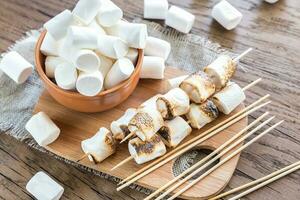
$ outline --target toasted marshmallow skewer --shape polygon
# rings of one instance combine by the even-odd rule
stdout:
[[[85,154],[90,154],[89,159],[93,158],[92,159],[91,161],[100,162],[102,161],[114,153],[116,148],[116,144],[112,134],[108,129],[102,127],[99,130],[94,136],[81,142],[81,147]]]
[[[138,57],[138,50],[134,48],[130,48],[128,52],[125,57],[129,59],[130,61],[131,59],[131,62],[135,65],[136,65]]]
[[[192,127],[198,129],[202,128],[202,127],[216,119],[219,115],[218,109],[217,108],[212,101],[208,100],[207,101],[201,104],[196,104],[192,103],[190,106],[190,109],[186,116]]]
[[[163,79],[164,77],[165,64],[164,59],[160,57],[148,56],[144,56],[144,58],[140,74],[140,78],[159,79]]]
[[[185,114],[189,111],[190,105],[189,106],[190,101],[188,96],[182,89],[178,88],[174,88],[162,96],[158,97],[156,103],[158,111],[159,111],[164,119],[171,119],[177,116],[183,115]]]
[[[167,120],[164,125],[159,131],[158,133],[161,137],[165,144],[169,147],[175,147],[187,136],[192,132],[192,128],[189,125],[182,117],[177,116],[177,117],[171,120]]]
[[[102,4],[96,17],[98,23],[105,27],[109,27],[115,25],[123,16],[123,11],[116,5],[111,1],[109,0],[101,0]]]
[[[91,50],[87,49],[82,49],[77,52],[74,59],[74,62],[77,68],[78,69],[85,72],[93,72],[98,71],[101,63],[101,61],[96,53]]]
[[[73,14],[80,19],[80,21],[86,25],[90,24],[92,21],[96,16],[102,4],[102,0],[79,0],[79,1],[76,5],[73,11]]]
[[[98,37],[97,33],[94,29],[87,27],[75,26],[71,26],[68,31],[68,33],[67,37],[71,40],[71,44],[72,44],[74,48],[81,49],[96,49],[98,46]]]
[[[131,157],[133,157],[137,164],[142,164],[161,156],[165,154],[166,152],[166,148],[163,142],[160,137],[161,136],[155,135],[147,141],[143,141],[139,138],[135,138],[129,141],[128,146],[129,151],[131,155]]]
[[[211,95],[215,93],[215,85],[211,79],[211,78],[207,76],[204,72],[200,71],[197,72],[193,74],[192,74],[187,78],[180,84],[180,88],[184,90],[188,95],[193,102],[198,103],[202,103],[208,99]]]
[[[170,43],[164,40],[157,38],[148,36],[146,42],[146,46],[144,50],[146,56],[155,56],[163,58],[164,60],[168,60],[167,59],[171,51],[171,47]]]
[[[133,117],[136,113],[138,111],[134,108],[130,108],[125,111],[124,115],[123,115],[117,120],[112,122],[110,127],[113,134],[113,137],[117,140],[121,140],[125,138],[130,132],[128,128],[128,124],[129,122]]]
[[[54,74],[57,85],[61,88],[67,90],[71,90],[75,89],[77,77],[78,77],[77,71],[75,67],[75,66],[70,63],[66,62],[67,63],[62,63],[56,67]]]
[[[97,71],[93,72],[85,72],[81,71],[76,82],[76,88],[79,93],[85,96],[95,96],[100,93],[103,87],[103,82],[104,80],[102,75],[101,72]]]
[[[53,38],[49,32],[47,32],[43,40],[42,44],[40,48],[40,52],[41,51],[43,55],[48,56],[59,56],[59,49],[62,42],[63,41],[58,41]]]
[[[179,76],[174,78],[168,79],[168,82],[170,89],[175,88],[180,86],[180,84],[190,75],[182,75],[184,76]]]
[[[45,62],[45,72],[47,76],[47,77],[52,78],[54,78],[54,74],[56,67],[60,65],[62,63],[68,62],[66,60],[60,57],[51,56],[47,56]]]
[[[128,53],[129,49],[129,48],[126,42],[122,40],[118,37],[107,35],[102,35],[98,37],[98,44],[97,51],[99,51],[102,55],[115,59],[121,58],[125,56]]]

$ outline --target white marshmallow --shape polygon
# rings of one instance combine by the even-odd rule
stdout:
[[[168,83],[170,87],[170,89],[174,88],[179,87],[179,85],[190,75],[184,75],[182,76],[177,77],[170,79],[168,79]]]
[[[149,19],[165,19],[168,11],[168,1],[166,0],[144,0],[144,18]]]
[[[87,26],[90,28],[91,28],[96,31],[98,35],[106,35],[106,33],[104,29],[100,26],[96,20],[94,20]]]
[[[171,6],[171,7],[168,11],[165,24],[181,32],[185,33],[189,33],[193,26],[195,20],[195,16],[188,12],[176,6]]]
[[[60,57],[52,56],[47,56],[45,62],[45,72],[47,76],[47,77],[52,78],[54,78],[54,74],[56,67],[62,63],[67,62],[66,60]]]
[[[41,171],[35,174],[26,185],[26,190],[31,194],[38,200],[59,200],[64,192],[64,188],[55,181],[45,173]]]
[[[100,71],[95,71],[90,73],[84,72],[80,72],[78,78],[76,82],[76,88],[79,93],[85,96],[95,96],[99,93],[100,93],[103,87],[103,76]]]
[[[115,59],[121,58],[125,56],[128,52],[129,48],[126,42],[122,40],[118,37],[107,35],[102,35],[98,37],[98,44],[97,51],[102,54],[108,57]]]
[[[171,46],[170,43],[164,40],[158,38],[152,37],[148,37],[146,42],[146,46],[144,50],[146,56],[154,56],[161,57],[165,60],[167,59],[169,55],[171,50]]]
[[[145,48],[146,42],[146,40],[148,36],[147,30],[147,26],[145,24],[133,23],[126,22],[121,20],[116,25],[106,28],[106,32],[111,35],[117,36],[124,40],[128,43],[129,47],[142,49]]]
[[[123,59],[118,59],[114,64],[108,73],[105,79],[104,86],[105,89],[109,89],[117,85],[123,81],[129,78],[133,72],[134,71],[134,67],[132,63],[129,59],[125,58],[121,58]]]
[[[63,89],[67,90],[71,90],[75,89],[76,82],[78,74],[77,73],[76,67],[71,63],[62,63],[56,67],[54,74],[55,79],[58,86]]]
[[[265,0],[263,1],[267,1],[265,2],[273,4],[279,1],[277,0]]]
[[[50,144],[56,140],[59,136],[60,132],[60,130],[50,118],[43,112],[39,112],[31,117],[31,119],[26,123],[25,127],[26,129],[32,136],[39,145],[44,147]]]
[[[67,36],[71,41],[72,46],[75,48],[82,49],[82,48],[91,49],[95,49],[97,48],[98,40],[98,36],[97,32],[93,29],[88,27],[75,26],[71,26],[68,31],[68,36]]]
[[[138,55],[138,50],[134,48],[130,48],[128,52],[125,57],[129,59],[130,61],[131,59],[131,62],[135,65],[137,63]]]
[[[79,1],[76,5],[73,11],[73,14],[77,17],[86,25],[90,24],[92,21],[96,16],[102,4],[102,0],[79,0]]]
[[[215,5],[212,10],[212,14],[213,18],[225,28],[228,30],[234,29],[241,21],[242,19],[242,14],[235,8],[229,3],[225,0],[222,0],[222,1]]]
[[[31,74],[33,70],[33,65],[23,58],[20,54],[15,51],[8,52],[10,53],[5,54],[0,63],[0,68],[2,72],[3,72],[18,84],[20,84],[26,81]]]
[[[78,69],[85,72],[93,72],[98,70],[100,66],[101,62],[97,54],[91,50],[85,49],[81,49],[83,50],[79,50],[75,56],[74,61],[75,64],[77,68]]]
[[[47,32],[43,40],[42,44],[40,48],[40,51],[44,54],[42,55],[49,56],[58,56],[59,54],[59,42],[54,39],[49,32]]]
[[[96,18],[99,24],[100,24],[105,27],[107,27],[115,25],[123,16],[123,11],[111,1],[109,0],[102,0],[102,6],[101,6]]]
[[[160,57],[146,56],[144,56],[144,58],[140,74],[140,78],[158,79],[162,79],[164,78],[164,74],[165,66],[164,59]]]
[[[72,38],[71,38],[67,36],[61,40],[60,43],[58,51],[59,51],[59,56],[67,60],[73,61],[74,57],[74,56],[78,51],[79,50],[75,48],[72,44]]]
[[[113,60],[109,58],[98,53],[97,54],[98,56],[101,61],[101,63],[99,69],[99,70],[102,74],[104,78],[105,78],[107,74],[111,68],[114,62]]]
[[[68,10],[64,10],[64,11],[54,17],[44,24],[44,28],[48,31],[55,40],[59,40],[63,38],[66,34],[69,26],[71,25],[73,21],[73,17],[72,13]]]

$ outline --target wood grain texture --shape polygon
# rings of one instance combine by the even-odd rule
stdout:
[[[227,31],[210,18],[211,7],[218,1],[208,0],[170,0],[169,3],[185,8],[197,16],[192,32],[206,37],[235,52],[240,52],[251,46],[256,49],[240,63],[247,69],[247,73],[239,71],[234,79],[242,85],[261,77],[265,80],[254,89],[247,92],[247,103],[251,102],[259,96],[268,93],[272,95],[273,104],[268,106],[268,110],[277,115],[281,119],[286,119],[285,123],[270,134],[260,140],[243,152],[236,172],[229,185],[228,189],[268,174],[282,167],[300,159],[300,103],[300,47],[300,4],[298,0],[281,0],[273,5],[265,3],[261,0],[228,0],[244,14],[242,22],[234,31]],[[66,185],[65,199],[141,199],[143,195],[135,191],[128,189],[120,194],[115,192],[115,185],[90,174],[83,173],[77,169],[38,152],[29,149],[22,144],[2,134],[0,138],[1,169],[0,198],[5,199],[31,199],[24,190],[25,182],[36,172],[42,168],[47,169],[50,174],[56,177]],[[72,0],[49,0],[45,1],[33,0],[0,0],[0,50],[3,51],[16,40],[23,36],[26,31],[41,27],[43,23],[56,14],[66,8],[72,8],[76,2]],[[287,200],[296,200],[300,198],[300,172],[296,172],[244,198],[246,199]],[[142,17],[143,11],[143,5],[142,0],[114,0],[124,10],[125,18],[130,20],[136,17]],[[262,113],[257,112],[249,117],[250,122]],[[52,168],[48,166],[48,162],[59,167]],[[79,175],[81,179],[75,178]]]

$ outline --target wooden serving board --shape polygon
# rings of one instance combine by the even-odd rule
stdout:
[[[81,141],[93,136],[97,132],[100,127],[105,127],[109,128],[112,121],[119,118],[128,107],[136,107],[149,98],[156,94],[166,92],[168,88],[167,82],[163,80],[141,80],[134,92],[124,103],[108,111],[92,114],[82,113],[70,110],[59,104],[45,91],[40,98],[35,108],[34,112],[43,111],[49,115],[52,120],[56,123],[61,130],[61,134],[57,140],[46,148],[55,154],[72,161],[78,160],[83,154],[81,147]],[[228,162],[187,191],[180,197],[190,199],[204,199],[222,191],[229,181],[235,169],[239,158],[239,154]],[[116,153],[101,163],[96,165],[88,161],[88,159],[81,161],[81,164],[88,167],[108,174],[123,179],[132,174],[147,164],[137,165],[133,160],[114,171],[110,171],[111,168],[130,155],[127,148],[127,144],[123,144],[118,146]],[[155,171],[139,180],[136,184],[152,189],[156,189],[162,186],[175,177],[172,173],[173,160]],[[199,146],[198,148],[215,149],[241,130],[247,125],[247,118],[245,118],[210,139]],[[188,137],[185,141],[203,132],[210,127],[218,123],[226,118],[226,116],[220,116],[219,119],[213,122],[209,125],[200,130],[193,130],[192,134]],[[183,72],[172,68],[167,68],[165,74],[166,79],[178,76],[184,74]],[[245,106],[241,105],[233,112],[236,112]]]

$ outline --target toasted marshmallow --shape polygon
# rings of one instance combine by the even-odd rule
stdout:
[[[67,63],[62,63],[57,66],[54,73],[55,80],[58,86],[63,89],[67,90],[71,90],[75,89],[77,77],[78,77],[77,71],[75,67],[72,63],[66,62]]]
[[[68,33],[67,37],[69,37],[71,41],[71,43],[74,48],[81,49],[97,49],[98,45],[98,36],[97,32],[93,29],[88,27],[75,26],[71,26],[68,31]]]
[[[59,50],[61,42],[62,41],[57,41],[53,38],[49,32],[47,32],[45,36],[41,45],[40,50],[41,51],[43,55],[48,56],[59,56]]]
[[[102,0],[79,0],[75,7],[73,11],[73,14],[77,17],[86,25],[90,24],[92,21],[96,16],[102,4]]]
[[[182,75],[184,76],[180,76],[173,78],[167,80],[169,85],[169,87],[170,89],[175,88],[180,86],[180,84],[190,75]]]
[[[97,51],[103,55],[109,57],[113,59],[117,59],[122,58],[128,53],[129,49],[129,48],[126,42],[118,37],[114,36],[106,35],[102,35],[98,37],[98,44]]]
[[[77,69],[78,69],[85,72],[93,72],[98,71],[101,64],[101,61],[97,54],[91,50],[87,49],[81,49],[83,50],[79,50],[75,56],[74,61],[75,64]]]
[[[141,104],[138,108],[141,109],[146,107],[150,109],[157,110],[158,112],[156,102],[159,97],[163,95],[159,94],[158,94],[148,99]]]
[[[143,62],[140,74],[140,78],[142,78],[147,79],[145,78],[152,79],[163,79],[164,77],[165,64],[164,59],[160,57],[148,56],[144,56]]]
[[[100,8],[96,18],[99,24],[100,24],[104,27],[109,27],[114,25],[118,22],[120,21],[120,20],[123,16],[123,11],[116,5],[111,1],[109,0],[102,0],[102,5]]]
[[[130,48],[128,52],[125,57],[129,59],[130,61],[131,59],[131,62],[135,65],[136,65],[138,58],[139,54],[138,56],[138,50],[134,48]]]
[[[166,0],[144,0],[144,18],[147,19],[165,19],[168,11],[168,1]]]
[[[85,96],[95,96],[101,92],[103,87],[103,82],[104,80],[102,75],[100,71],[89,72],[85,72],[81,71],[76,82],[76,88],[79,93]]]
[[[188,12],[176,6],[170,6],[172,7],[168,10],[165,24],[183,33],[189,33],[193,26],[195,20],[195,16]]]
[[[148,36],[150,37],[147,37],[146,46],[144,50],[146,56],[151,56],[162,57],[166,61],[171,51],[171,47],[170,43],[164,40],[158,38],[152,37]]]
[[[64,63],[68,62],[64,59],[60,57],[52,56],[47,56],[45,62],[45,72],[48,78],[54,78],[54,74],[56,67],[60,65],[62,63]]]

